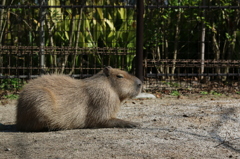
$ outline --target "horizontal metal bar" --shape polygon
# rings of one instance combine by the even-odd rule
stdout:
[[[11,79],[16,78],[23,79],[30,78],[30,79],[39,77],[41,75],[12,75],[8,76],[0,76],[0,79]],[[78,78],[85,78],[90,77],[93,75],[91,74],[73,74],[68,76],[71,76],[69,77]]]
[[[36,78],[40,76],[41,75],[17,75],[3,76],[1,74],[0,79],[7,79],[20,78]]]
[[[153,77],[168,76],[239,76],[240,78],[240,73],[218,73],[220,74],[216,73],[205,73],[201,74],[195,73],[186,73],[170,74],[159,74],[151,73],[147,73],[147,77]]]
[[[124,47],[108,48],[106,47],[102,48],[98,47],[94,48],[90,48],[74,47],[64,46],[62,47],[58,46],[52,47],[54,46],[45,46],[47,47],[43,47],[45,51],[45,54],[58,55],[62,54],[60,55],[73,54],[86,55],[90,53],[95,53],[105,55],[111,54],[112,55],[118,55],[135,54],[135,48],[122,48]],[[12,55],[19,55],[17,56],[32,54],[36,54],[39,52],[40,48],[41,47],[35,46],[1,46],[0,49],[0,55],[7,55],[5,54]]]
[[[163,59],[157,60],[147,59],[146,62],[158,63],[169,62],[174,62],[178,63],[178,62],[182,63],[180,62],[185,63],[200,63],[203,61],[200,59]],[[220,63],[218,62],[223,63],[240,63],[240,60],[215,60],[207,59],[202,62],[207,63]]]
[[[208,76],[206,77],[213,76],[239,76],[240,78],[240,74],[236,73],[222,74],[224,73],[220,74],[211,73],[207,74],[199,74],[195,73],[183,74],[149,74],[148,72],[147,77],[153,78],[165,76],[174,76],[178,77],[183,76],[191,77]],[[27,79],[25,78],[29,79],[29,78],[31,79],[39,77],[41,75],[13,75],[9,76],[0,76],[0,79],[14,79],[12,78]],[[85,78],[90,77],[93,75],[91,74],[72,74],[74,75],[69,75],[70,77],[77,78]]]
[[[59,5],[61,6],[57,5],[53,6],[45,5],[39,6],[41,5],[14,5],[8,6],[4,5],[0,5],[0,9],[15,8],[35,9],[42,8],[70,8],[68,9],[77,8],[118,8],[135,9],[136,7],[136,5],[100,5]],[[145,8],[148,9],[164,8],[177,9],[182,9],[186,8],[191,9],[240,9],[240,6],[179,6],[161,5],[146,5]]]
[[[10,70],[8,69],[15,70],[34,70],[41,69],[41,66],[35,67],[31,67],[30,65],[30,67],[14,66],[8,66],[6,67],[0,67],[0,69],[5,70]],[[76,67],[73,69],[78,70],[94,70],[99,69],[99,70],[103,68],[99,66],[100,67],[91,68],[87,68],[86,66],[86,68],[82,66],[83,67]],[[46,68],[52,70],[56,69],[60,69],[63,67],[61,66],[53,66],[55,67],[48,66],[50,67],[46,66]],[[70,70],[73,68],[71,67],[66,66],[65,69],[66,70]]]
[[[96,52],[98,51],[94,52],[80,52],[80,51],[76,53],[77,52],[69,51],[58,52],[52,53],[51,51],[45,50],[45,53],[41,55],[89,55],[93,54],[108,55],[119,55],[123,56],[128,55],[135,55],[135,53],[129,52]],[[0,53],[0,55],[9,55],[7,56],[11,55],[20,56],[30,55],[28,54],[32,55],[36,55],[36,54],[29,51],[26,51],[21,53],[17,52],[5,53]]]
[[[135,47],[128,47],[130,48],[122,47],[96,47],[89,48],[70,46],[44,46],[44,48],[49,49],[64,49],[62,50],[69,49],[81,49],[85,50],[83,49],[90,50],[109,50],[124,49],[126,50],[131,49],[135,49]],[[40,47],[38,46],[15,46],[9,45],[11,46],[0,46],[0,49],[27,49],[25,48],[30,49],[40,49]]]
[[[46,5],[14,5],[8,6],[4,5],[0,5],[0,9],[15,8],[20,8],[31,9],[48,8],[65,8],[69,9],[76,8],[128,8],[126,9],[131,8],[136,8],[136,6],[134,5],[121,5],[123,6],[118,5],[114,6],[116,5],[56,5],[52,6]]]
[[[198,68],[202,66],[201,64],[189,64],[185,63],[187,64],[166,64],[152,65],[148,65],[144,67],[151,68],[155,68],[156,66],[161,67],[176,67],[180,68],[178,67],[183,68],[181,67],[188,68]],[[214,68],[232,67],[240,67],[240,64],[230,63],[217,63],[213,64],[204,64],[204,67],[207,68],[211,67]]]
[[[162,8],[177,9],[185,9],[183,8],[192,9],[240,9],[240,6],[177,6],[161,5],[148,5],[144,7],[147,9],[151,9]]]
[[[73,74],[69,76],[72,76],[70,77],[77,78],[85,78],[93,76],[93,74]]]

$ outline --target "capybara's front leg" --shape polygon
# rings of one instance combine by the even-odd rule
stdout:
[[[115,118],[111,118],[113,119],[110,119],[103,123],[105,124],[102,124],[102,127],[111,128],[115,128],[113,127],[118,128],[131,128],[140,127],[140,124],[135,122],[127,121],[121,119]]]

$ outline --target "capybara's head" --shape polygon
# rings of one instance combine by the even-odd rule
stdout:
[[[121,101],[127,98],[131,98],[136,96],[141,92],[142,84],[141,80],[134,76],[124,71],[117,69],[115,69],[109,66],[108,66],[103,69],[103,72],[107,77],[110,83],[110,84],[117,94],[118,94]]]

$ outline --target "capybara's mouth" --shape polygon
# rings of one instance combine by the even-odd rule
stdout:
[[[141,93],[141,89],[140,89],[134,93],[131,97],[132,98],[136,97],[137,96]]]

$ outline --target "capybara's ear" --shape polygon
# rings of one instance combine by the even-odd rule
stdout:
[[[108,66],[104,68],[103,71],[106,76],[109,76],[110,74],[110,70],[113,68],[110,66]]]

